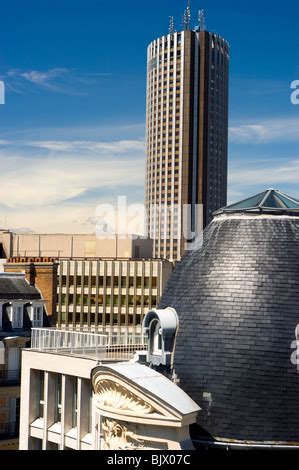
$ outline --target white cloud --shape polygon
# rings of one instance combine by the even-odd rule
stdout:
[[[44,72],[34,70],[26,72],[21,72],[17,70],[12,70],[8,71],[7,75],[11,77],[22,77],[27,80],[35,84],[39,85],[46,86],[52,81],[58,77],[60,77],[66,74],[70,73],[70,70],[66,68],[55,68]]]
[[[84,151],[102,153],[108,152],[113,154],[120,153],[124,153],[128,151],[144,151],[144,140],[123,140],[118,142],[111,142],[89,141],[36,141],[26,142],[26,145],[52,151],[63,152],[80,152]]]
[[[294,160],[286,161],[286,159],[282,159],[285,163],[272,164],[266,167],[256,168],[248,168],[247,166],[242,168],[236,168],[229,172],[229,185],[232,189],[232,191],[239,192],[240,188],[244,188],[244,186],[250,186],[263,185],[265,190],[267,186],[275,186],[279,189],[283,185],[290,184],[299,186],[299,181],[298,177],[299,173],[299,160]]]
[[[46,71],[31,70],[27,71],[23,71],[16,69],[9,70],[6,75],[6,83],[11,91],[19,93],[24,93],[26,89],[26,83],[28,89],[28,84],[52,92],[65,94],[73,96],[74,95],[81,95],[83,92],[81,85],[86,85],[90,83],[90,80],[81,78],[75,75],[73,69],[63,68],[53,68]]]
[[[4,150],[0,151],[0,162],[1,166],[0,181],[0,199],[3,205],[15,209],[30,207],[35,208],[64,202],[69,199],[82,196],[88,191],[97,191],[104,192],[111,189],[116,193],[125,194],[133,187],[144,187],[144,159],[143,143],[139,141],[121,141],[109,143],[81,143],[73,143],[69,146],[50,144],[42,148],[54,149],[50,154],[39,157],[32,157],[28,152],[9,153]],[[114,157],[116,153],[121,153],[121,158]],[[59,147],[59,152],[55,151]]]
[[[75,206],[65,207],[64,205],[60,206],[51,206],[34,208],[34,211],[30,208],[25,209],[23,208],[9,212],[0,212],[0,226],[4,226],[6,224],[5,228],[10,228],[22,232],[28,233],[32,232],[41,233],[93,233],[95,229],[94,225],[93,225],[87,221],[88,217],[94,215],[95,209],[90,203],[83,206]]]
[[[257,143],[257,144],[281,141],[281,142],[292,141],[299,141],[299,118],[286,118],[284,119],[271,119],[249,123],[236,125],[232,125],[229,129],[230,142],[235,143],[246,144],[249,143]]]

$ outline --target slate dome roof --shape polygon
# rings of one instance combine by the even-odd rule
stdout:
[[[172,274],[161,300],[160,308],[173,307],[178,313],[180,325],[176,345],[174,364],[182,387],[201,408],[195,433],[197,439],[212,441],[283,444],[299,444],[299,373],[296,365],[291,362],[296,327],[299,322],[299,212],[296,207],[281,207],[275,212],[262,211],[251,213],[242,201],[243,210],[239,204],[221,210],[204,232],[203,244],[200,249],[187,252]],[[294,198],[290,198],[277,191],[270,190],[260,194],[260,202],[255,199],[256,205],[260,206],[263,198],[267,201],[299,204]],[[254,207],[251,200],[249,207]]]

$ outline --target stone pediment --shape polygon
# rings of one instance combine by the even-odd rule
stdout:
[[[146,415],[154,413],[156,411],[152,405],[146,402],[146,401],[115,381],[107,379],[99,380],[95,385],[95,391],[97,395],[97,403],[100,408],[108,410],[131,412],[137,415]]]
[[[95,403],[99,412],[114,419],[124,419],[127,421],[160,422],[160,425],[170,425],[179,426],[193,418],[199,412],[199,407],[178,387],[164,376],[149,368],[143,365],[128,363],[100,366],[93,370],[92,378],[93,388],[95,395]]]
[[[144,365],[136,363],[117,363],[99,366],[92,370],[93,397],[95,412],[97,439],[100,449],[107,450],[121,450],[154,449],[158,450],[175,449],[192,449],[192,444],[189,433],[189,425],[195,422],[199,407],[176,385],[160,373]]]

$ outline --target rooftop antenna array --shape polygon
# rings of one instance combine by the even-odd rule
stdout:
[[[191,13],[190,0],[188,0],[188,4],[187,8],[184,12],[183,19],[183,26],[184,30],[190,30],[191,17]]]
[[[174,18],[175,17],[171,16],[169,18],[169,34],[173,34],[175,31],[174,22]]]
[[[199,26],[200,31],[206,31],[206,23],[205,14],[204,10],[199,10],[198,14],[198,18]]]

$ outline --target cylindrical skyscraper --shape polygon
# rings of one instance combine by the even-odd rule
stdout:
[[[185,29],[181,32],[174,32],[172,19],[169,34],[153,41],[148,47],[147,96],[147,158],[146,181],[146,201],[149,234],[154,240],[154,256],[176,261],[180,259],[186,248],[186,241],[193,239],[186,227],[187,221],[187,212],[189,226],[192,230],[204,227],[209,223],[213,212],[227,203],[227,167],[229,46],[225,40],[216,34],[206,31],[203,23],[194,30],[190,29],[190,10],[186,9],[184,19]],[[201,206],[201,220],[195,220],[196,206]]]

